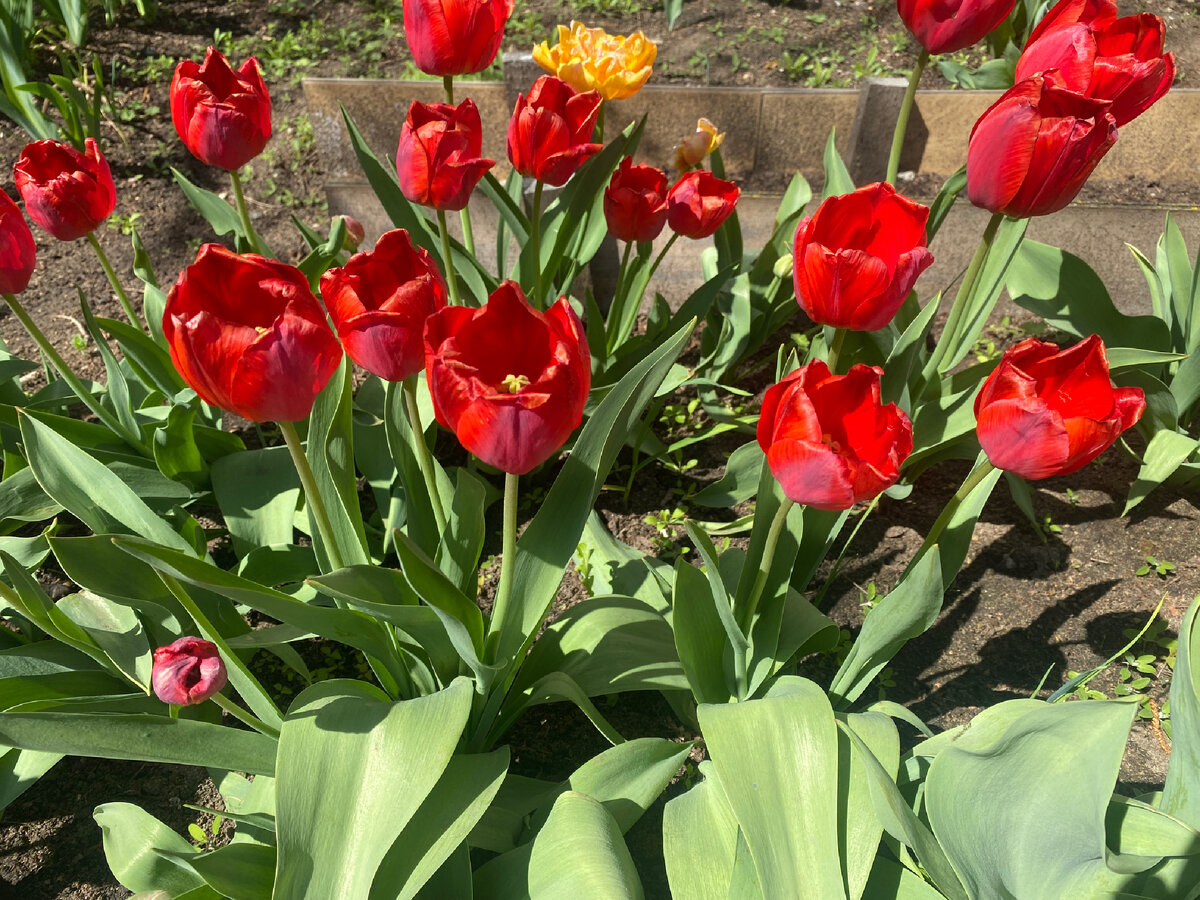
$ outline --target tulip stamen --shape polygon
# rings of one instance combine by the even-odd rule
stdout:
[[[502,393],[515,394],[531,383],[527,376],[518,374],[508,374],[497,387],[498,392]]]

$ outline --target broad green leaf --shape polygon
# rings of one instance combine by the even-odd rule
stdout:
[[[310,416],[306,452],[318,490],[324,503],[344,566],[369,563],[363,519],[359,504],[357,480],[353,454],[352,421],[352,363],[343,356],[338,369],[316,399]],[[310,524],[310,532],[319,558],[328,557],[318,529]]]
[[[4,809],[40,780],[40,778],[64,757],[61,753],[2,748],[7,751],[0,754],[0,810]]]
[[[680,559],[676,563],[671,619],[677,655],[684,670],[692,693],[698,703],[719,703],[727,701],[736,694],[732,659],[733,641],[745,639],[732,620],[732,610],[723,617],[713,597],[711,584],[700,571],[686,560]]]
[[[1180,624],[1177,642],[1177,662],[1171,682],[1170,694],[1172,745],[1161,806],[1164,811],[1200,830],[1200,664],[1200,627],[1196,624],[1200,611],[1200,598],[1193,600]]]
[[[865,900],[943,900],[943,895],[921,877],[899,863],[881,855],[872,860],[874,864],[863,896]]]
[[[730,455],[721,478],[717,481],[707,486],[694,497],[694,502],[701,506],[723,508],[736,505],[753,497],[757,492],[765,459],[765,455],[757,441],[752,440],[737,449]]]
[[[823,162],[825,181],[822,198],[823,200],[833,196],[849,193],[855,190],[855,185],[836,147],[836,129],[832,127],[824,149]]]
[[[21,522],[35,522],[50,518],[60,512],[62,507],[50,498],[37,482],[33,470],[27,467],[10,474],[5,468],[6,477],[0,484],[0,522],[16,521]]]
[[[1143,460],[1135,481],[1131,486],[1122,515],[1126,515],[1146,497],[1152,490],[1160,485],[1197,451],[1200,443],[1186,434],[1173,431],[1157,431],[1150,440],[1143,455]]]
[[[230,900],[271,900],[275,876],[276,858],[275,848],[257,843],[233,843],[204,854],[191,854],[187,861],[191,866],[208,884]]]
[[[852,742],[844,730],[838,729],[838,841],[844,882],[848,900],[858,900],[863,896],[883,831],[874,810],[868,772],[860,754],[854,751]],[[896,728],[890,719],[880,713],[850,714],[845,723],[868,747],[890,777],[894,778],[899,767],[900,742]]]
[[[711,760],[706,760],[698,767],[704,779],[685,793],[670,800],[666,805],[663,816],[663,848],[666,870],[673,900],[706,900],[729,897],[738,840],[738,823],[726,800]]]
[[[195,185],[176,169],[172,167],[171,171],[174,179],[184,194],[190,205],[205,219],[218,235],[232,234],[243,242],[247,241],[248,237],[245,233],[238,213],[231,205],[214,193]]]
[[[166,425],[154,431],[153,446],[154,457],[160,471],[169,478],[180,481],[196,489],[203,489],[208,479],[208,467],[196,443],[194,429],[196,410],[176,404],[169,412]]]
[[[557,799],[548,819],[533,843],[529,864],[529,900],[641,900],[644,896],[639,878],[616,821],[600,802],[584,794],[568,790]]]
[[[111,870],[121,884],[132,891],[167,891],[167,897],[175,897],[205,883],[186,863],[174,859],[167,854],[194,855],[195,851],[187,841],[160,821],[132,803],[114,802],[96,806],[94,817],[102,832],[105,857]]]
[[[142,625],[133,609],[91,594],[75,593],[59,600],[57,606],[89,635],[112,662],[131,682],[148,695],[151,689],[152,648]]]
[[[567,786],[572,790],[586,795],[602,803],[611,815],[622,833],[628,832],[657,799],[688,758],[692,743],[679,743],[657,738],[639,738],[608,748],[577,769],[567,780]]]

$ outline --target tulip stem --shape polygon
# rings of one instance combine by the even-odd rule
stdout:
[[[627,287],[626,282],[628,263],[634,242],[627,241],[622,255],[613,297],[613,302],[609,310],[606,324],[606,345],[607,351],[610,356],[615,349],[627,336],[618,331],[624,319],[627,306],[623,292]]]
[[[279,730],[271,727],[250,713],[239,706],[232,700],[218,691],[209,698],[220,708],[249,727],[267,736],[278,738]]]
[[[541,204],[544,184],[541,180],[537,180],[535,185],[530,222],[530,235],[535,271],[534,299],[533,306],[539,310],[544,310],[545,306],[543,299],[543,278],[541,262],[540,232]]]
[[[935,522],[914,558],[914,562],[919,559],[933,546],[937,543],[945,529],[967,496],[987,478],[996,468],[985,456],[977,464],[947,504]]]
[[[917,89],[923,72],[930,59],[929,51],[923,49],[919,55],[910,77],[897,120],[887,166],[886,181],[894,186],[898,175],[900,160]]]
[[[241,219],[243,230],[253,252],[264,257],[266,254],[260,239],[252,224],[245,198],[241,178],[238,170],[234,169],[230,173],[237,209]]]
[[[997,213],[991,217],[957,292],[941,334],[924,372],[925,379],[937,377],[959,329],[968,304],[974,291],[988,254],[1003,218],[1003,214]]]
[[[777,546],[789,512],[794,503],[790,498],[784,497],[771,523],[754,583],[738,623],[748,643],[753,629],[754,619],[771,571]],[[747,700],[748,688],[748,661],[744,651],[734,647],[738,700]]]
[[[453,266],[450,239],[444,210],[438,209],[437,216],[442,249],[443,263],[449,295],[451,305],[462,305],[456,271]]]
[[[453,75],[443,75],[443,85],[447,104],[454,105],[454,100]]]
[[[468,206],[464,206],[460,211],[460,218],[463,234],[463,243],[464,247],[469,254],[475,256],[475,249],[472,225]]]
[[[430,452],[426,442],[416,395],[416,374],[403,380],[402,387],[406,412],[414,438],[418,464],[421,470],[432,508],[439,536],[444,535],[446,530],[446,520]]]
[[[492,611],[490,631],[493,635],[500,636],[503,632],[509,604],[516,562],[517,514],[519,475],[514,473],[505,473],[501,567],[499,582]]]
[[[94,233],[88,233],[87,238],[97,255],[108,280],[116,293],[119,302],[126,316],[132,325],[140,330],[144,328],[128,296],[118,278],[102,246]]]
[[[634,300],[635,307],[640,309],[641,303],[644,297],[645,292],[658,268],[668,252],[679,237],[679,232],[673,232],[667,242],[654,260],[644,281],[642,289]]]
[[[834,335],[827,356],[826,362],[831,374],[836,375],[839,361],[844,346],[846,334],[849,329],[838,327],[834,329]]]
[[[313,472],[307,460],[302,443],[293,422],[279,421],[278,425],[283,435],[301,482],[309,512],[324,545],[326,554],[334,570],[344,568],[345,564],[335,537],[330,519],[317,485]]]

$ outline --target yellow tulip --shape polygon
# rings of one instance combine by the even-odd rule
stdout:
[[[685,172],[697,166],[722,143],[726,134],[717,132],[716,126],[706,118],[698,119],[696,131],[682,140],[676,147],[672,167],[681,172]]]
[[[657,51],[656,44],[639,32],[626,36],[608,34],[601,28],[591,29],[573,20],[570,26],[558,25],[558,43],[551,47],[546,40],[532,49],[533,59],[543,68],[581,92],[595,90],[606,100],[623,99],[634,95],[648,80]]]

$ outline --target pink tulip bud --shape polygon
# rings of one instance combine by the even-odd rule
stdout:
[[[214,643],[191,636],[185,636],[169,645],[156,649],[153,656],[152,685],[156,696],[165,703],[182,706],[202,703],[225,686],[227,679],[226,668]]]

